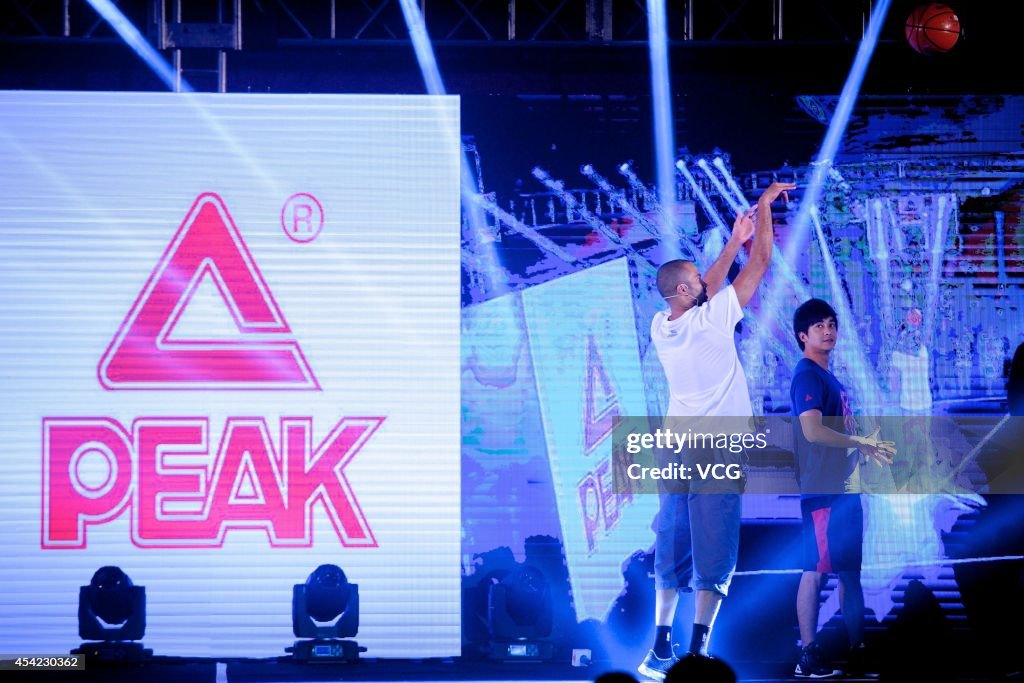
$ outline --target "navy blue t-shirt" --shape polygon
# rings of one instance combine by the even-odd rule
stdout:
[[[840,494],[845,491],[845,483],[855,469],[857,461],[857,451],[850,454],[846,448],[837,448],[808,442],[804,436],[798,416],[809,410],[816,409],[821,411],[823,425],[843,434],[854,434],[856,428],[845,389],[834,375],[807,358],[802,358],[795,368],[791,386],[791,399],[794,416],[794,438],[797,472],[801,493],[807,496]]]

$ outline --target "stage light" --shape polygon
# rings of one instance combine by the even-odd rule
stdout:
[[[672,167],[675,151],[673,108],[670,78],[666,0],[651,0],[647,5],[649,55],[651,67],[651,82],[654,123],[657,189],[660,208],[660,226],[665,244],[673,244],[677,236],[675,222],[676,182]]]
[[[744,211],[750,208],[750,204],[739,187],[729,170],[722,156],[715,156],[712,163],[725,180],[728,187],[735,195],[741,207]]]
[[[943,258],[950,212],[948,207],[955,206],[955,195],[940,194],[937,199],[936,206],[936,218],[930,246],[930,263],[926,295],[924,329],[925,344],[931,344],[934,337],[936,323],[939,318],[939,282],[943,264]],[[1000,260],[1000,264],[1004,266],[1000,271],[1001,280],[1005,275],[1005,261]]]
[[[590,180],[596,184],[608,197],[612,206],[617,204],[627,216],[650,233],[656,238],[660,237],[658,226],[650,221],[628,198],[626,192],[615,187],[605,178],[594,170],[589,164],[581,168],[581,172]],[[695,247],[689,240],[684,240],[683,253],[691,253]]]
[[[71,652],[103,661],[140,661],[151,655],[153,651],[145,649],[141,643],[131,642],[141,640],[145,632],[145,589],[141,586],[135,586],[123,570],[115,566],[103,566],[95,572],[88,586],[80,587],[78,616],[79,636],[87,642]]]
[[[571,211],[578,212],[583,221],[618,247],[627,252],[632,251],[632,247],[628,244],[611,228],[589,210],[584,203],[580,202],[571,192],[566,190],[564,181],[553,179],[543,168],[535,167],[532,172],[533,176],[551,191],[558,195],[567,208],[567,214]]]
[[[698,252],[701,258],[698,264],[702,271],[710,266],[721,252],[725,242],[731,232],[714,208],[706,194],[698,184],[686,165],[682,160],[677,160],[675,166],[678,172],[690,186],[693,194],[698,200],[709,219],[713,222],[714,226],[711,236],[706,238],[705,247],[702,253]]]
[[[863,404],[865,415],[878,415],[881,401],[874,372],[864,354],[864,346],[860,339],[859,331],[857,325],[849,325],[844,333],[849,341],[838,346],[836,350],[839,358],[847,360],[853,381]],[[830,288],[831,298],[841,320],[855,320],[847,299],[835,262],[830,252],[817,208],[813,206],[810,214]]]
[[[177,73],[169,66],[162,56],[142,35],[132,23],[111,0],[88,0],[89,5],[113,28],[127,45],[132,48],[166,86],[173,91],[191,92],[193,88]]]
[[[324,564],[316,568],[303,584],[293,585],[292,611],[293,633],[299,638],[292,647],[286,648],[297,661],[351,662],[358,661],[359,653],[367,651],[352,640],[343,640],[357,635],[359,622],[359,604],[358,585],[349,583],[344,571],[336,565]]]
[[[891,4],[891,0],[880,0],[872,9],[868,27],[860,43],[853,64],[842,89],[836,108],[829,122],[826,134],[812,169],[811,177],[805,190],[793,228],[793,236],[786,248],[786,260],[792,263],[802,250],[808,234],[811,208],[817,205],[828,169],[831,168],[854,106],[858,98],[861,85],[878,41],[878,38]]]
[[[552,636],[554,622],[551,587],[543,572],[532,565],[527,565],[510,572],[501,582],[490,586],[488,597],[488,625],[490,636],[489,656],[493,659],[506,660],[549,660],[553,657],[554,646]]]
[[[493,294],[503,293],[508,289],[507,274],[494,243],[495,239],[485,216],[485,204],[481,198],[469,160],[464,149],[460,157],[460,184],[461,204],[469,234],[470,249],[464,249],[463,258],[470,263],[483,279],[483,289]],[[406,23],[413,49],[422,74],[427,92],[432,95],[443,95],[447,94],[421,9],[416,0],[400,0],[399,5]],[[447,130],[454,140],[459,136],[457,122],[444,121]]]
[[[809,180],[803,188],[803,195],[796,215],[790,226],[790,235],[781,261],[788,264],[797,262],[800,254],[804,251],[808,238],[814,232],[811,223],[811,212],[820,198],[827,173],[834,160],[854,106],[858,98],[859,91],[890,7],[893,0],[879,0],[872,8],[869,22],[842,90],[836,108],[829,121],[827,131],[812,168]],[[782,306],[783,300],[789,293],[783,280],[775,280],[768,292],[762,294],[763,309],[773,312]],[[768,326],[761,326],[761,334],[767,334]]]
[[[648,189],[632,170],[631,161],[620,165],[619,170],[620,174],[626,178],[636,198],[636,203],[639,209],[642,198],[643,209],[647,211],[658,210],[659,204],[654,198],[652,193]]]
[[[553,254],[559,258],[569,263],[575,263],[577,258],[554,242],[501,208],[488,195],[478,194],[473,194],[471,200],[478,204],[498,221],[511,228],[533,242],[539,247]]]
[[[706,159],[701,158],[697,161],[697,165],[707,176],[720,195],[726,202],[734,214],[740,212],[742,208],[740,203],[736,200],[717,177],[711,169]]]

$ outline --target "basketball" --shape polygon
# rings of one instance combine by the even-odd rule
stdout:
[[[929,3],[918,6],[908,17],[905,24],[905,33],[907,41],[914,50],[922,54],[945,53],[954,47],[960,37],[960,21],[955,12],[948,6],[938,3]]]

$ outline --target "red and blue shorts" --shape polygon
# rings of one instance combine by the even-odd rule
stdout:
[[[833,573],[862,570],[863,514],[860,497],[857,493],[826,496],[806,496],[801,499],[803,550],[803,570],[824,573]]]

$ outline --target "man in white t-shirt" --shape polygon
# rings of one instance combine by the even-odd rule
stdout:
[[[718,259],[703,276],[692,262],[677,260],[663,264],[657,274],[658,289],[670,308],[653,316],[651,336],[669,383],[670,399],[667,417],[714,417],[751,418],[752,410],[745,376],[735,348],[734,328],[769,267],[774,241],[770,203],[796,186],[789,183],[773,183],[759,198],[756,209],[737,215],[731,236]],[[697,493],[697,482],[693,482],[688,493],[660,493],[660,509],[655,527],[656,633],[654,646],[637,670],[655,681],[664,679],[665,673],[677,660],[672,650],[671,628],[680,591],[688,590],[692,578],[696,589],[694,624],[689,650],[692,656],[706,656],[709,636],[721,602],[727,592],[737,560],[742,482],[726,482],[713,493]],[[725,286],[726,276],[740,249],[754,235],[748,262],[730,286]]]
[[[949,471],[943,470],[936,461],[936,450],[931,438],[931,419],[933,404],[930,375],[930,355],[920,328],[922,312],[913,308],[900,334],[897,349],[892,353],[890,378],[891,386],[894,390],[898,388],[900,412],[905,418],[902,422],[898,442],[901,449],[891,468],[894,482],[898,490],[925,493],[935,490],[935,483]]]
[[[920,330],[913,330],[908,335],[908,339],[904,345],[893,352],[891,366],[893,373],[893,384],[899,387],[899,400],[901,411],[904,415],[930,415],[932,408],[932,394],[930,384],[930,357],[927,347],[922,343]]]

